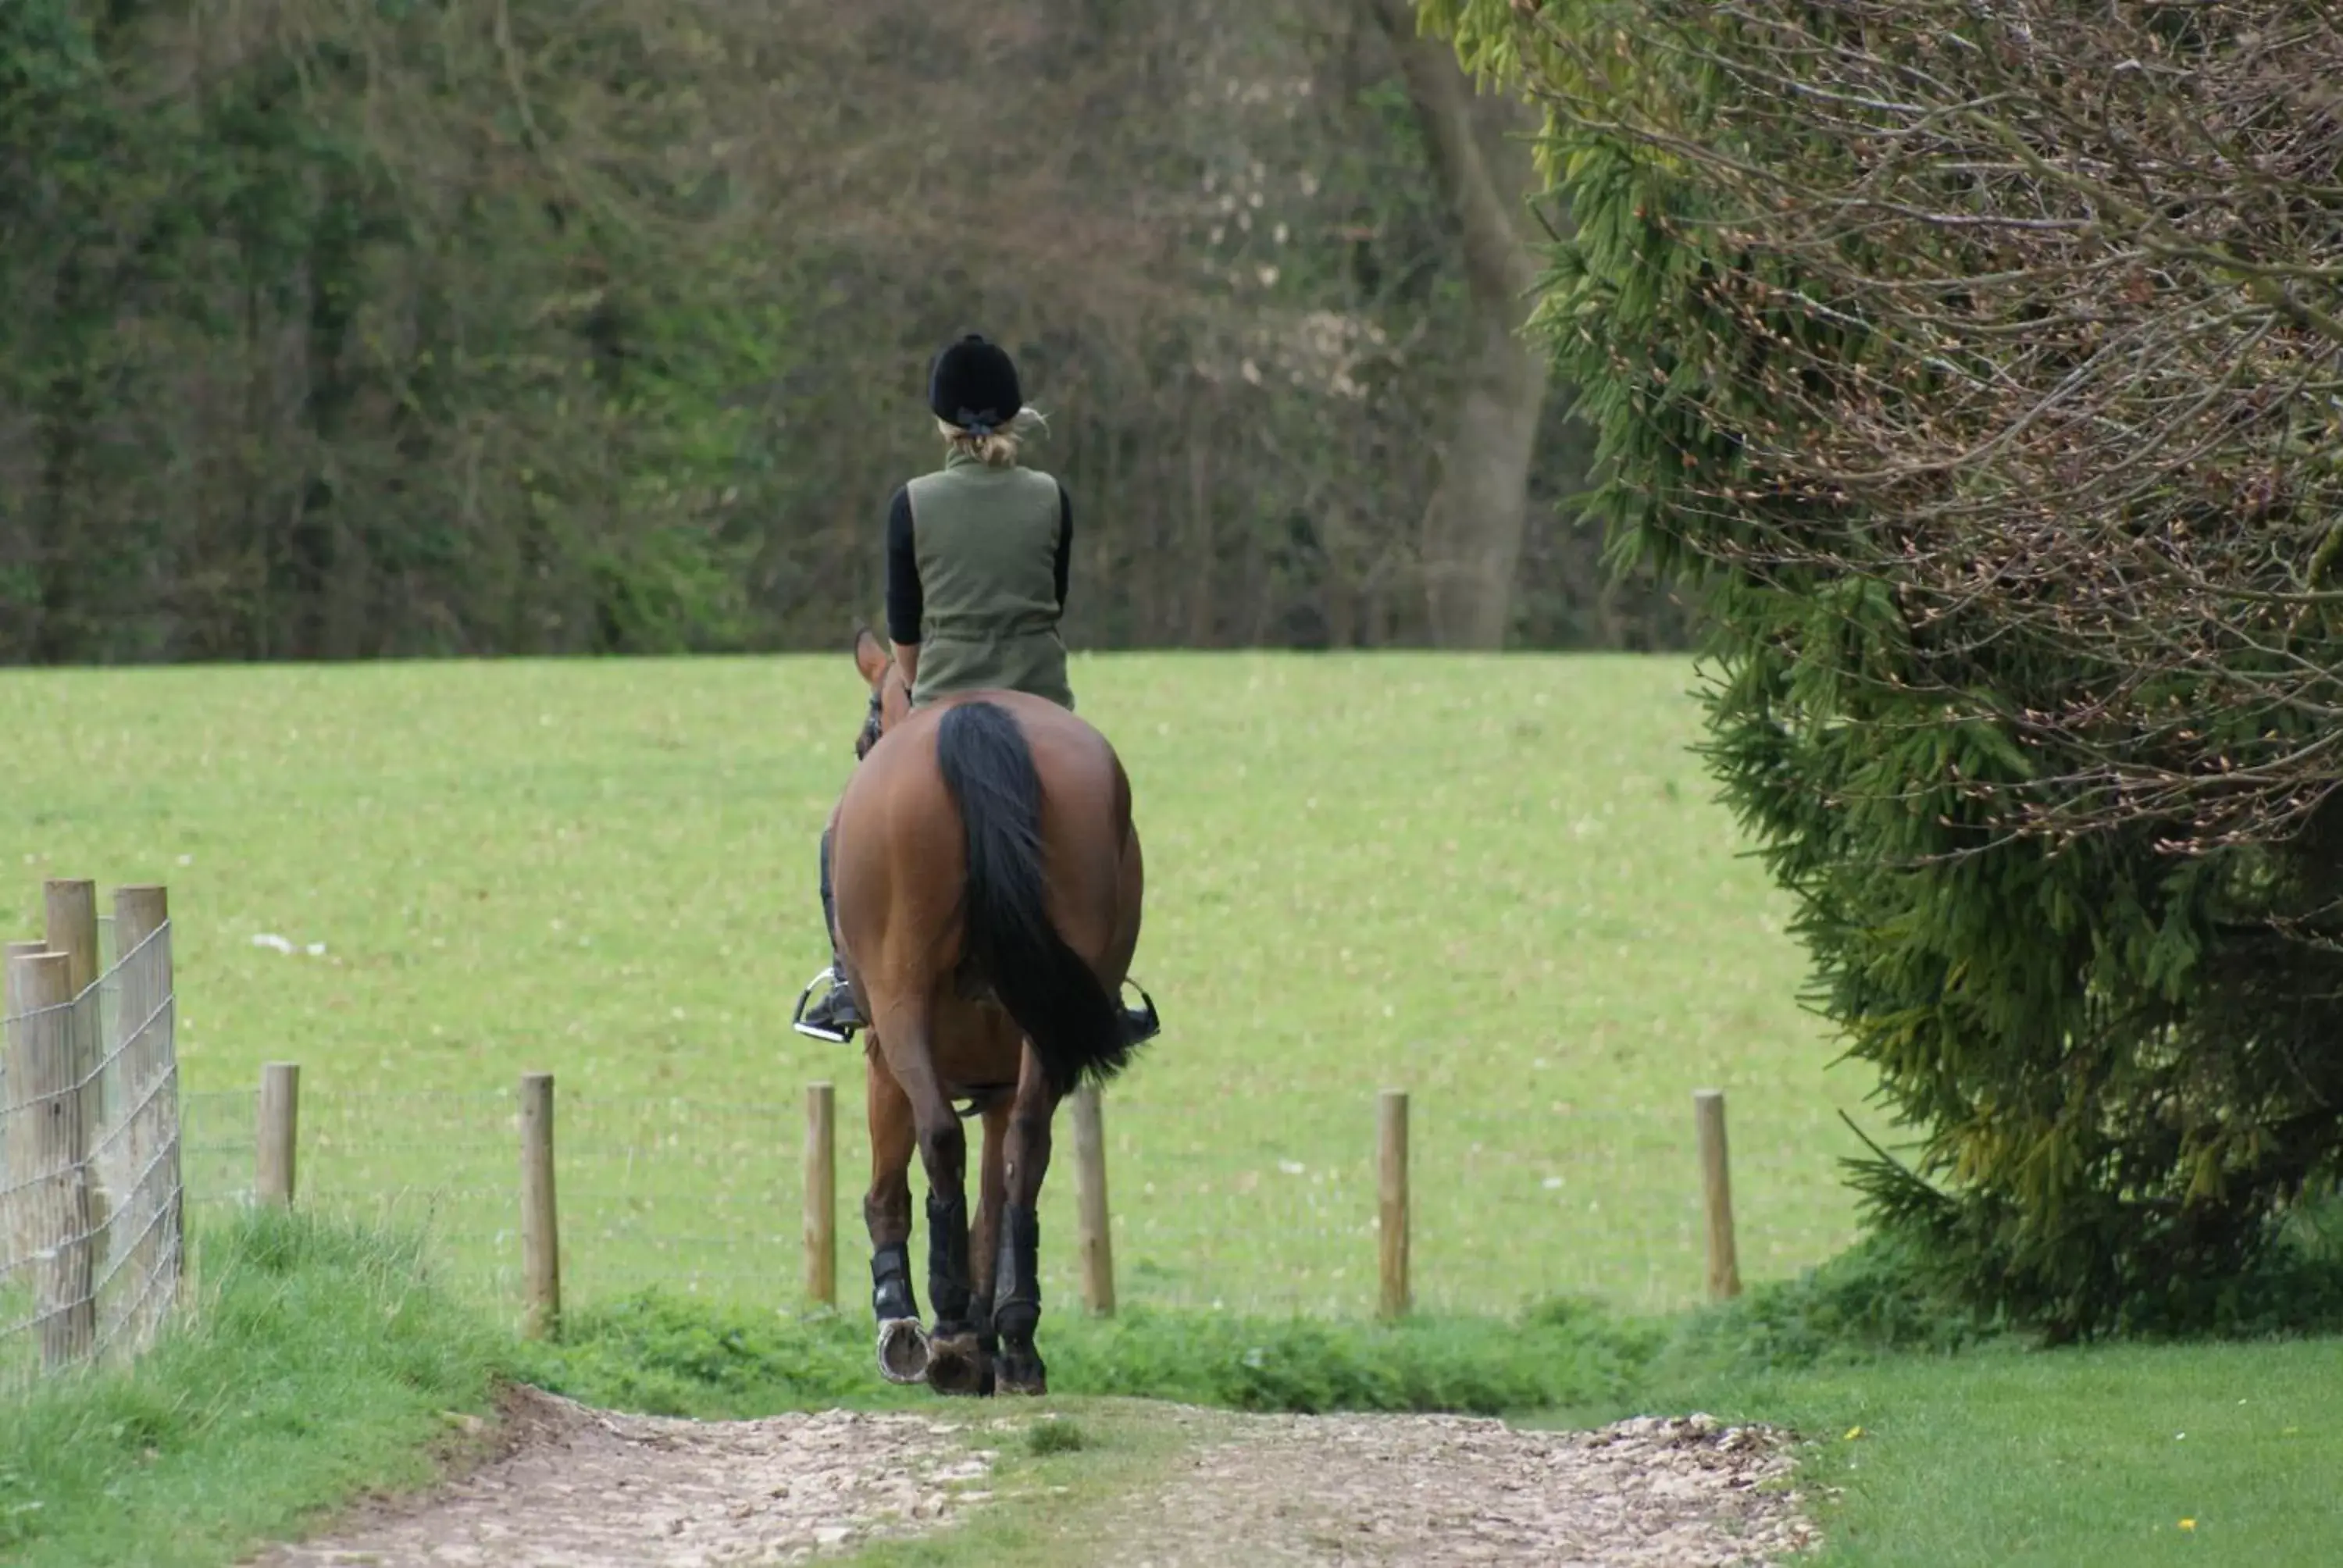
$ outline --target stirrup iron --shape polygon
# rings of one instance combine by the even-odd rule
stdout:
[[[1136,981],[1126,980],[1125,984],[1139,992],[1142,1007],[1136,1009],[1123,1007],[1127,1045],[1135,1046],[1152,1039],[1161,1031],[1161,1024],[1160,1014],[1151,997]]]
[[[815,990],[826,981],[830,985],[826,996],[848,982],[832,966],[827,966],[808,982],[797,1000],[792,1020],[792,1028],[801,1034],[831,1043],[842,1044],[850,1042],[851,1030],[806,1021],[805,1014]]]

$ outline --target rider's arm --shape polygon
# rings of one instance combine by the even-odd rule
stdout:
[[[923,591],[919,577],[913,535],[913,516],[907,486],[897,489],[890,503],[887,534],[886,608],[890,638],[907,680],[915,678],[923,607]]]
[[[1058,486],[1061,502],[1060,514],[1061,527],[1054,564],[1054,583],[1057,601],[1061,613],[1064,609],[1069,582],[1072,526],[1071,498],[1061,480]]]

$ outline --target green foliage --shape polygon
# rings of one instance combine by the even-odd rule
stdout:
[[[40,1385],[0,1406],[0,1557],[23,1568],[65,1568],[135,1563],[155,1568],[224,1564],[365,1488],[414,1484],[430,1478],[429,1449],[450,1435],[450,1415],[485,1414],[504,1346],[498,1335],[441,1292],[416,1241],[263,1210],[197,1233],[202,1297],[152,1352],[135,1366]]]
[[[1797,1277],[1759,1283],[1733,1301],[1664,1318],[1627,1316],[1590,1299],[1551,1298],[1515,1316],[1417,1316],[1390,1324],[1140,1308],[1101,1321],[1071,1310],[1047,1313],[1041,1342],[1057,1393],[1152,1398],[1249,1412],[1450,1412],[1494,1415],[1557,1408],[1605,1414],[1697,1402],[1709,1391],[1775,1376],[1926,1357],[1941,1358],[2027,1342],[2007,1320],[1973,1308],[1928,1251],[1893,1236],[1872,1238]],[[592,1402],[664,1414],[735,1417],[826,1405],[917,1405],[930,1396],[881,1383],[872,1363],[871,1328],[860,1310],[803,1316],[714,1304],[653,1290],[572,1316],[560,1342],[523,1347],[520,1375],[542,1386]],[[2343,1209],[2329,1209],[2272,1250],[2253,1271],[2229,1282],[2220,1333],[2236,1341],[2343,1332]]]
[[[1782,334],[1798,333],[1802,361],[1849,364],[1866,351],[1857,327],[1783,317],[1755,332],[1727,305],[1735,275],[1762,266],[1775,283],[1796,280],[1735,250],[1687,169],[1600,125],[1554,114],[1543,154],[1578,226],[1552,253],[1537,323],[1598,438],[1593,510],[1605,521],[1614,560],[1681,575],[1712,611],[1705,756],[1776,880],[1795,895],[1814,973],[1810,1000],[1878,1075],[1878,1099],[1893,1122],[1921,1138],[1908,1162],[1882,1151],[1855,1175],[1874,1221],[1926,1251],[1976,1305],[2072,1335],[2148,1322],[2219,1324],[2243,1310],[2228,1283],[2268,1250],[2298,1196],[2343,1170],[2342,953],[2329,939],[2289,940],[2333,908],[2338,813],[2327,811],[2299,842],[2174,856],[2160,843],[2188,826],[2151,818],[2105,829],[2060,849],[1994,831],[1967,784],[2028,780],[2046,763],[2015,742],[2009,716],[2075,699],[2075,667],[2047,638],[1978,637],[1956,709],[1916,669],[1912,628],[1886,585],[1812,568],[1761,573],[1737,547],[1812,527],[1831,503],[1783,492],[1750,468],[1735,434],[1784,418],[1767,378],[1787,364]],[[1467,59],[1511,79],[1579,94],[1661,97],[1690,132],[1725,125],[1721,76],[1662,50],[1626,46],[1636,5],[1543,5],[1533,20],[1506,0],[1438,0],[1423,9]],[[1829,160],[1830,148],[1750,144],[1750,158]],[[1696,20],[1705,47],[1732,50],[1735,24]]]
[[[1623,1395],[1649,1349],[1650,1338],[1598,1312],[1560,1311],[1526,1315],[1522,1321],[1435,1319],[1384,1326],[1311,1321],[1133,1313],[1069,1333],[1062,1320],[1049,1347],[1054,1377],[1070,1391],[1168,1398],[1247,1411],[1452,1411],[1487,1414],[1554,1405],[1600,1403]]]
[[[1140,1309],[1101,1322],[1070,1312],[1047,1318],[1042,1347],[1057,1392],[1161,1398],[1246,1411],[1456,1411],[1483,1413],[1614,1402],[1624,1396],[1661,1338],[1658,1330],[1614,1322],[1597,1309],[1550,1308],[1519,1321],[1424,1319],[1389,1326]],[[574,1315],[559,1343],[525,1346],[518,1366],[529,1382],[586,1401],[659,1413],[732,1417],[809,1406],[920,1403],[932,1396],[881,1383],[872,1364],[871,1329],[860,1313],[801,1317],[688,1301],[651,1291]]]
[[[1896,1354],[1945,1355],[2005,1339],[2007,1330],[1965,1305],[1933,1276],[1926,1256],[1898,1237],[1872,1237],[1796,1279],[1759,1283],[1729,1303],[1688,1313],[1653,1367],[1654,1383],[1690,1386],[1719,1379],[1860,1363]]]
[[[525,1343],[518,1353],[518,1374],[537,1386],[601,1405],[666,1415],[735,1418],[799,1407],[905,1402],[908,1397],[880,1382],[871,1361],[872,1336],[860,1322],[835,1316],[796,1318],[768,1311],[690,1302],[655,1291],[568,1313],[559,1341]]]
[[[0,281],[23,307],[0,326],[0,410],[29,419],[35,450],[0,454],[0,659],[316,657],[459,650],[665,652],[737,647],[749,637],[747,524],[789,503],[789,486],[750,457],[768,418],[753,393],[787,371],[790,299],[764,286],[739,212],[706,196],[707,171],[675,147],[707,146],[689,83],[644,73],[624,121],[592,126],[593,159],[517,157],[531,86],[518,61],[541,62],[568,21],[519,6],[500,39],[462,8],[315,6],[275,34],[226,15],[188,25],[219,46],[200,68],[180,69],[181,34],[132,10],[94,25],[86,8],[40,0],[0,20],[0,140],[44,176],[0,182]]]

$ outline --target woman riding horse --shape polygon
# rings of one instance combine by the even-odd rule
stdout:
[[[853,773],[821,838],[821,896],[832,948],[830,996],[810,1017],[800,996],[795,1027],[826,1040],[871,1029],[864,1057],[873,1173],[865,1200],[881,1374],[956,1393],[1046,1392],[1046,1368],[1039,1351],[1038,1208],[1056,1105],[1080,1084],[1112,1076],[1161,1026],[1151,1002],[1134,1010],[1118,1000],[1141,930],[1144,874],[1128,779],[1110,741],[1075,714],[1057,621],[1065,594],[1071,510],[1061,485],[1016,463],[1019,433],[1032,422],[1007,354],[972,336],[938,357],[930,399],[949,441],[946,467],[898,490],[890,520],[888,606],[892,658],[865,631],[855,649],[870,703]],[[931,1333],[921,1325],[910,1276],[909,1167],[915,1151],[927,1172]],[[985,1134],[976,1214],[970,1213],[964,1114],[982,1116]]]
[[[1002,348],[972,333],[941,350],[931,366],[928,401],[947,445],[943,467],[900,486],[890,499],[887,533],[886,615],[890,642],[914,710],[951,693],[982,689],[1021,690],[1073,710],[1065,647],[1058,630],[1067,595],[1072,523],[1071,499],[1059,479],[1018,462],[1022,436],[1043,422],[1024,402],[1015,364]],[[835,818],[820,840],[820,890],[832,960],[801,997],[793,1027],[810,1037],[843,1043],[870,1023],[840,962],[831,862]],[[1135,1039],[1144,1040],[1157,1028],[1151,1010],[1125,1010]],[[830,990],[809,1009],[804,998],[826,982]]]

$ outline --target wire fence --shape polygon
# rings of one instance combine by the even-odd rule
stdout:
[[[116,919],[98,918],[85,882],[52,901],[52,934],[45,942],[9,944],[0,1055],[0,1392],[72,1368],[136,1353],[150,1343],[178,1297],[182,1271],[182,1175],[171,937],[160,889],[121,889]],[[116,932],[128,940],[127,950],[115,955]]]
[[[564,1297],[575,1301],[609,1300],[657,1285],[681,1294],[736,1302],[776,1303],[794,1287],[799,1208],[793,1113],[776,1106],[677,1100],[647,1101],[578,1098],[560,1101],[558,1168]],[[295,1141],[295,1196],[304,1211],[422,1229],[440,1278],[467,1299],[518,1315],[521,1309],[519,1116],[513,1092],[350,1094],[303,1090]],[[187,1098],[190,1198],[200,1217],[254,1202],[260,1100],[256,1090],[195,1094]]]
[[[52,883],[45,940],[11,945],[0,1078],[0,1389],[144,1348],[181,1298],[197,1259],[188,1233],[245,1205],[297,1199],[304,1210],[422,1229],[435,1270],[459,1295],[523,1328],[543,1296],[545,1226],[525,1205],[525,1168],[558,1191],[558,1297],[572,1312],[651,1288],[728,1305],[793,1311],[821,1302],[861,1312],[869,1139],[862,1116],[823,1114],[816,1161],[804,1102],[565,1094],[557,1099],[551,1146],[529,1145],[516,1091],[382,1094],[278,1078],[281,1091],[179,1091],[170,925],[161,888],[116,890],[115,917],[99,919],[91,883]],[[1272,1131],[1235,1132],[1208,1104],[1151,1096],[1142,1083],[1104,1096],[1100,1161],[1081,1167],[1063,1124],[1041,1202],[1043,1294],[1063,1311],[1090,1295],[1077,1187],[1103,1188],[1111,1291],[1120,1305],[1319,1317],[1363,1317],[1392,1300],[1391,1259],[1382,1239],[1392,1171],[1370,1085],[1295,1088]],[[1531,1093],[1496,1103],[1433,1084],[1416,1088],[1405,1156],[1406,1298],[1418,1312],[1505,1312],[1555,1296],[1595,1297],[1629,1311],[1672,1311],[1716,1291],[1716,1184],[1688,1104],[1591,1107]],[[1760,1096],[1735,1116],[1728,1211],[1738,1211],[1738,1269],[1752,1277],[1786,1274],[1826,1258],[1853,1238],[1852,1209],[1835,1164],[1847,1135],[1820,1112],[1782,1109]],[[830,1198],[806,1211],[809,1166]],[[925,1180],[912,1161],[915,1222]],[[981,1132],[970,1122],[971,1177]],[[539,1271],[527,1267],[534,1224]]]
[[[1707,1218],[1691,1105],[1614,1110],[1493,1108],[1417,1093],[1410,1159],[1413,1303],[1419,1312],[1510,1312],[1556,1296],[1594,1297],[1628,1311],[1668,1311],[1704,1298]],[[1378,1151],[1373,1093],[1342,1093],[1271,1145],[1232,1148],[1203,1108],[1108,1094],[1103,1110],[1111,1248],[1120,1304],[1280,1315],[1363,1317],[1378,1305]],[[805,1111],[801,1103],[616,1099],[564,1092],[556,1102],[559,1296],[569,1312],[651,1288],[725,1304],[793,1311],[806,1306]],[[298,1206],[309,1211],[423,1226],[440,1275],[456,1291],[515,1324],[525,1320],[521,1128],[517,1093],[354,1094],[303,1088],[293,1143]],[[1736,1128],[1731,1170],[1743,1268],[1754,1277],[1785,1274],[1828,1257],[1853,1236],[1824,1121],[1759,1116]],[[240,1091],[187,1098],[188,1189],[199,1211],[256,1201],[257,1093]],[[860,1116],[836,1118],[833,1231],[843,1308],[860,1312],[869,1141]],[[1063,1114],[1041,1211],[1043,1295],[1062,1310],[1081,1299],[1072,1144]],[[916,1248],[924,1181],[912,1161]],[[980,1132],[970,1123],[971,1178]]]

